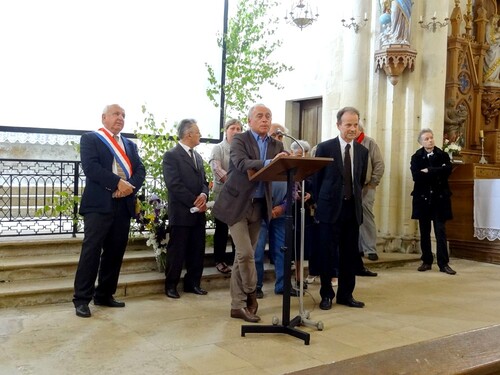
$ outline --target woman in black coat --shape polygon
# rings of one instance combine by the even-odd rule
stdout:
[[[449,260],[445,224],[446,220],[452,219],[451,200],[451,192],[447,181],[452,169],[452,165],[448,154],[436,147],[432,129],[422,129],[419,134],[418,141],[422,146],[411,158],[411,170],[414,182],[414,188],[412,192],[413,200],[412,219],[418,219],[421,239],[422,263],[417,271],[426,271],[432,269],[433,258],[430,234],[432,221],[437,244],[437,261],[440,271],[452,275],[457,273],[448,265]]]

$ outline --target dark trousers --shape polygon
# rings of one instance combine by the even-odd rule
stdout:
[[[130,226],[130,215],[124,199],[113,199],[113,212],[108,214],[96,213],[88,213],[84,215],[84,238],[74,284],[74,305],[87,304],[94,298],[102,300],[109,299],[116,291],[120,271],[125,250],[127,245]],[[99,285],[95,288],[96,277]]]
[[[431,245],[431,222],[433,223],[437,246],[436,252],[437,264],[441,268],[449,264],[449,259],[446,234],[445,221],[441,221],[436,219],[420,219],[419,224],[421,243],[421,248],[422,254],[421,259],[423,263],[429,264],[433,264],[433,257]]]
[[[355,287],[355,273],[358,262],[359,254],[358,250],[359,228],[356,218],[354,200],[343,201],[340,217],[335,224],[319,223],[319,235],[321,247],[321,254],[322,265],[320,277],[321,283],[320,294],[322,298],[333,298],[335,294],[331,285],[331,278],[337,276],[336,272],[338,269],[338,285],[337,298],[345,300],[351,298]]]
[[[199,215],[200,222],[193,226],[186,226],[172,225],[171,228],[169,241],[167,247],[167,251],[165,275],[165,288],[176,288],[180,280],[182,270],[184,263],[187,271],[184,277],[184,288],[189,289],[200,285],[202,275],[205,250],[205,224],[204,215]]]
[[[215,228],[214,235],[214,260],[216,264],[223,262],[228,263],[232,263],[226,256],[226,252],[227,244],[229,236],[229,229],[227,224],[221,221],[214,217]],[[231,242],[233,255],[234,258],[235,247],[233,242],[231,238]]]

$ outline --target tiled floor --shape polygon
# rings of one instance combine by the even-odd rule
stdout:
[[[168,299],[162,295],[126,299],[126,309],[116,309],[90,306],[94,315],[89,319],[76,318],[72,304],[64,304],[0,310],[0,375],[49,374],[267,374],[281,374],[390,348],[500,323],[500,266],[496,265],[453,259],[451,264],[459,273],[455,276],[449,276],[435,269],[422,273],[416,271],[417,263],[380,270],[377,278],[358,278],[355,298],[366,302],[364,310],[335,305],[329,312],[318,309],[318,284],[313,285],[304,299],[305,308],[309,310],[312,320],[324,322],[324,331],[306,327],[300,328],[311,333],[311,344],[307,346],[300,340],[291,336],[278,334],[251,334],[241,337],[242,321],[229,318],[229,295],[226,289],[209,290],[208,296],[184,295],[178,300]],[[264,324],[271,324],[273,316],[281,317],[281,297],[267,294],[260,302],[259,313]],[[292,318],[298,314],[298,298],[292,298]],[[267,284],[265,289],[272,290],[272,284]]]

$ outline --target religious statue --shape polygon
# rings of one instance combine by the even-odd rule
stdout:
[[[484,86],[495,86],[500,87],[500,32],[499,23],[500,15],[494,14],[490,23],[489,21],[486,26],[486,40],[490,47],[486,53],[484,60]]]
[[[452,143],[458,144],[459,146],[464,147],[464,141],[465,123],[468,116],[468,112],[467,108],[464,104],[460,104],[455,108],[455,99],[449,99],[446,104],[444,119],[444,139]]]
[[[390,15],[391,13],[391,25],[382,31],[380,38],[382,46],[393,44],[402,44],[409,45],[410,29],[410,23],[412,3],[411,0],[393,0],[391,4]]]

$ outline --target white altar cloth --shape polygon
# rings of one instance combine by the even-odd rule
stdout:
[[[500,240],[500,179],[474,179],[474,236],[481,240],[486,239],[491,241]]]

